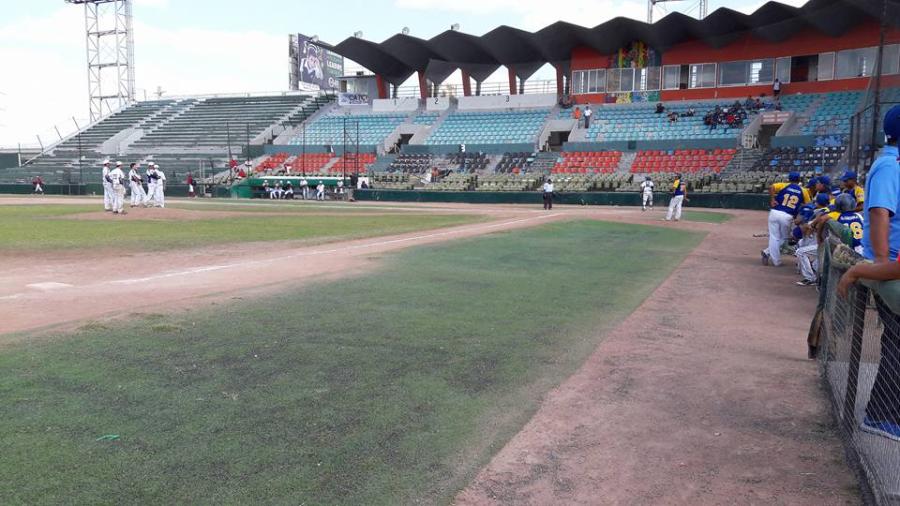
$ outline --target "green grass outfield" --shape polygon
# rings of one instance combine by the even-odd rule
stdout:
[[[0,477],[0,504],[361,504],[446,503],[533,414],[543,394],[573,372],[595,347],[604,332],[633,311],[700,241],[704,235],[655,227],[578,220],[415,249],[387,256],[383,267],[366,276],[173,316],[135,315],[127,322],[106,325],[92,324],[74,333],[0,350]]]
[[[101,248],[114,247],[118,250],[162,250],[241,242],[292,240],[318,241],[351,239],[408,232],[476,222],[485,218],[472,215],[442,215],[419,213],[401,213],[378,216],[367,216],[350,213],[346,216],[305,216],[301,213],[284,216],[251,215],[187,220],[150,220],[122,219],[110,215],[108,220],[80,220],[65,218],[68,215],[98,211],[95,205],[13,205],[0,207],[0,252],[22,252]],[[196,205],[196,211],[210,211],[222,209],[206,209]],[[273,212],[281,209],[267,208]]]

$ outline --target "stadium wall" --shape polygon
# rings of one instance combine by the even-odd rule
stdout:
[[[475,191],[461,192],[405,190],[376,190],[358,190],[354,194],[357,200],[370,201],[493,204],[530,204],[539,205],[543,202],[540,192],[489,192]],[[769,210],[769,198],[767,194],[742,194],[690,193],[690,207],[709,208],[759,210]],[[582,193],[562,193],[553,199],[556,204],[630,206],[641,206],[641,197],[639,192],[586,192]],[[655,200],[657,205],[668,205],[670,195],[656,195]]]

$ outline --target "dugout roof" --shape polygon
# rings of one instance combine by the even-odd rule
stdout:
[[[417,71],[423,71],[428,78],[440,82],[458,67],[480,82],[501,66],[512,67],[520,78],[527,78],[545,63],[566,66],[574,48],[583,46],[608,55],[638,39],[663,52],[676,44],[699,39],[712,47],[724,47],[746,33],[774,42],[785,40],[802,29],[811,28],[836,38],[863,21],[882,18],[882,0],[811,0],[799,9],[773,1],[765,4],[749,16],[725,7],[719,8],[701,21],[680,13],[673,13],[652,24],[628,18],[618,17],[591,28],[564,22],[556,22],[536,32],[530,32],[507,26],[501,26],[481,36],[448,30],[428,40],[397,34],[380,43],[352,37],[332,46],[319,42],[323,47],[359,63],[392,84],[399,85]],[[888,0],[886,20],[894,27],[900,26],[900,0]]]

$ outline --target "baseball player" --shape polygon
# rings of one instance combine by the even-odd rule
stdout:
[[[146,207],[150,207],[154,206],[157,183],[157,177],[154,162],[149,162],[146,172],[147,180],[147,191],[144,197],[143,203]]]
[[[143,188],[143,183],[142,178],[139,172],[139,167],[137,163],[130,163],[130,169],[127,176],[130,187],[131,195],[130,207],[134,208],[143,204],[146,194]]]
[[[307,200],[309,197],[309,185],[307,180],[305,176],[301,178],[300,182],[301,192],[303,200]]]
[[[780,249],[782,244],[788,237],[792,220],[797,216],[800,207],[810,201],[807,190],[800,185],[800,173],[792,172],[788,175],[789,183],[774,183],[770,189],[770,211],[768,219],[769,240],[768,247],[761,252],[762,265],[781,266]]]
[[[112,211],[112,199],[110,183],[108,176],[110,169],[110,159],[103,160],[102,177],[101,182],[102,182],[104,201],[104,211]]]
[[[283,192],[283,198],[293,200],[294,196],[294,192],[292,184],[290,181],[286,181]]]
[[[113,201],[112,204],[112,212],[115,214],[125,214],[124,209],[124,203],[126,188],[125,184],[126,180],[125,173],[121,170],[122,164],[121,162],[117,162],[115,168],[108,173]]]
[[[686,184],[683,182],[680,174],[678,173],[672,187],[672,198],[670,201],[666,217],[666,221],[670,221],[674,218],[675,221],[679,221],[682,214],[682,206],[687,197]]]
[[[646,211],[648,207],[651,211],[653,208],[653,196],[654,182],[652,181],[650,176],[646,176],[644,181],[642,182],[640,186],[642,193],[642,211]]]
[[[165,207],[165,191],[166,179],[165,173],[161,170],[157,164],[154,164],[154,168],[157,176],[157,184],[155,194],[155,202],[158,207],[163,208]]]
[[[848,170],[844,172],[841,178],[843,185],[843,191],[848,194],[852,195],[855,199],[857,204],[856,212],[860,212],[863,210],[865,198],[865,190],[857,184],[857,173],[853,171]]]
[[[853,196],[847,193],[843,193],[835,199],[835,211],[823,215],[819,220],[822,224],[829,220],[834,220],[850,229],[852,241],[851,247],[858,253],[862,255],[863,251],[862,244],[864,222],[861,214],[856,211],[857,204]]]
[[[317,183],[316,190],[316,200],[319,201],[319,200],[324,201],[325,199],[325,186],[324,182],[321,180]]]
[[[797,219],[798,224],[794,231],[794,237],[798,240],[796,254],[802,279],[795,284],[802,286],[811,286],[815,285],[817,280],[818,238],[814,228],[817,217],[813,205],[806,204],[800,208]]]
[[[281,199],[282,193],[282,186],[280,181],[277,181],[274,188],[270,194],[270,199]]]

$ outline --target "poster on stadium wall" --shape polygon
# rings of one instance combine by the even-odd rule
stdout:
[[[290,90],[328,90],[339,88],[339,79],[344,73],[344,62],[342,57],[313,44],[311,37],[301,34],[289,36],[290,84]]]
[[[338,102],[340,106],[368,105],[369,101],[369,96],[364,94],[340,93],[338,96]]]

